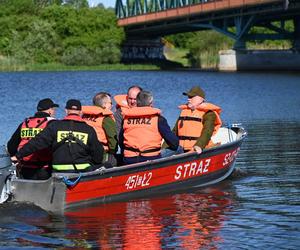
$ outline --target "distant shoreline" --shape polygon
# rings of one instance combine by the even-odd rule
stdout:
[[[0,72],[27,72],[40,71],[38,72],[47,71],[89,71],[100,70],[98,71],[105,70],[160,70],[160,67],[156,66],[157,65],[145,64],[105,64],[93,66],[72,66],[53,63],[55,64],[38,64],[28,65],[30,64],[22,65],[9,65],[5,64],[5,65],[0,63]]]

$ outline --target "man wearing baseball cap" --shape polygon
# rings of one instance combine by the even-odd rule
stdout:
[[[14,156],[20,148],[21,148],[26,144],[46,127],[49,123],[55,117],[56,109],[59,105],[54,103],[50,98],[46,98],[39,101],[37,105],[37,112],[31,117],[26,118],[18,127],[10,139],[7,144],[7,148],[10,156]],[[18,166],[18,170],[19,176],[26,179],[47,179],[51,175],[51,171],[49,165],[51,161],[52,157],[51,153],[49,149],[45,149],[27,156],[22,160]]]
[[[211,141],[211,136],[217,132],[220,127],[222,123],[220,118],[221,108],[211,103],[205,102],[205,93],[202,88],[198,86],[194,86],[188,91],[183,93],[183,95],[187,96],[188,100],[187,104],[179,106],[181,112],[173,130],[179,138],[180,142],[180,146],[183,147],[185,152],[194,151],[200,154],[204,148],[213,147],[214,145]]]
[[[52,169],[56,172],[87,172],[96,169],[102,163],[103,153],[103,145],[98,141],[96,131],[81,118],[81,112],[82,106],[80,101],[75,99],[71,99],[67,101],[65,108],[66,115],[63,120],[58,120],[54,121],[36,137],[28,143],[16,153],[16,158],[19,160],[36,151],[44,148],[51,147],[53,156],[52,161]]]

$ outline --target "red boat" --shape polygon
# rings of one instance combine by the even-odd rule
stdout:
[[[222,145],[205,150],[201,154],[193,153],[187,153],[181,154],[146,162],[107,169],[102,168],[88,173],[53,173],[51,178],[42,181],[19,179],[13,174],[8,175],[3,186],[1,197],[11,197],[12,200],[22,202],[31,202],[40,207],[48,211],[56,213],[63,213],[68,210],[81,206],[85,206],[96,203],[105,203],[123,200],[127,200],[164,193],[203,187],[217,183],[228,177],[232,172],[234,168],[234,164],[241,145],[247,134],[243,128],[238,126],[231,126],[231,128],[221,128],[214,140]]]

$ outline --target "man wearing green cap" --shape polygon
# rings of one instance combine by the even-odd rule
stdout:
[[[183,147],[185,152],[192,151],[196,151],[199,155],[204,148],[213,147],[214,145],[211,141],[211,136],[217,132],[220,127],[222,123],[220,118],[221,108],[213,104],[205,102],[205,94],[203,90],[198,86],[194,86],[187,92],[185,92],[182,94],[188,96],[188,103],[184,105],[179,106],[181,112],[179,117],[175,125],[173,130],[179,138],[180,142],[180,146]]]

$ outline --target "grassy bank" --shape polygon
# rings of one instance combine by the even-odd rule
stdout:
[[[191,66],[189,64],[189,62],[187,56],[189,51],[187,49],[171,48],[166,47],[164,50],[164,54],[167,59],[171,61],[180,63],[185,67]]]
[[[0,71],[4,72],[8,72],[31,71],[87,71],[110,70],[157,70],[160,68],[159,67],[155,65],[145,64],[105,64],[94,66],[70,66],[56,63],[46,64],[25,64],[23,65],[14,63],[14,62],[7,60],[1,60],[0,58]]]
[[[165,55],[168,60],[181,63],[184,67],[192,68],[205,69],[217,69],[219,60],[218,54],[211,52],[205,51],[200,54],[195,62],[192,61],[194,61],[196,57],[191,55],[188,49],[174,48],[166,48],[164,52]]]

